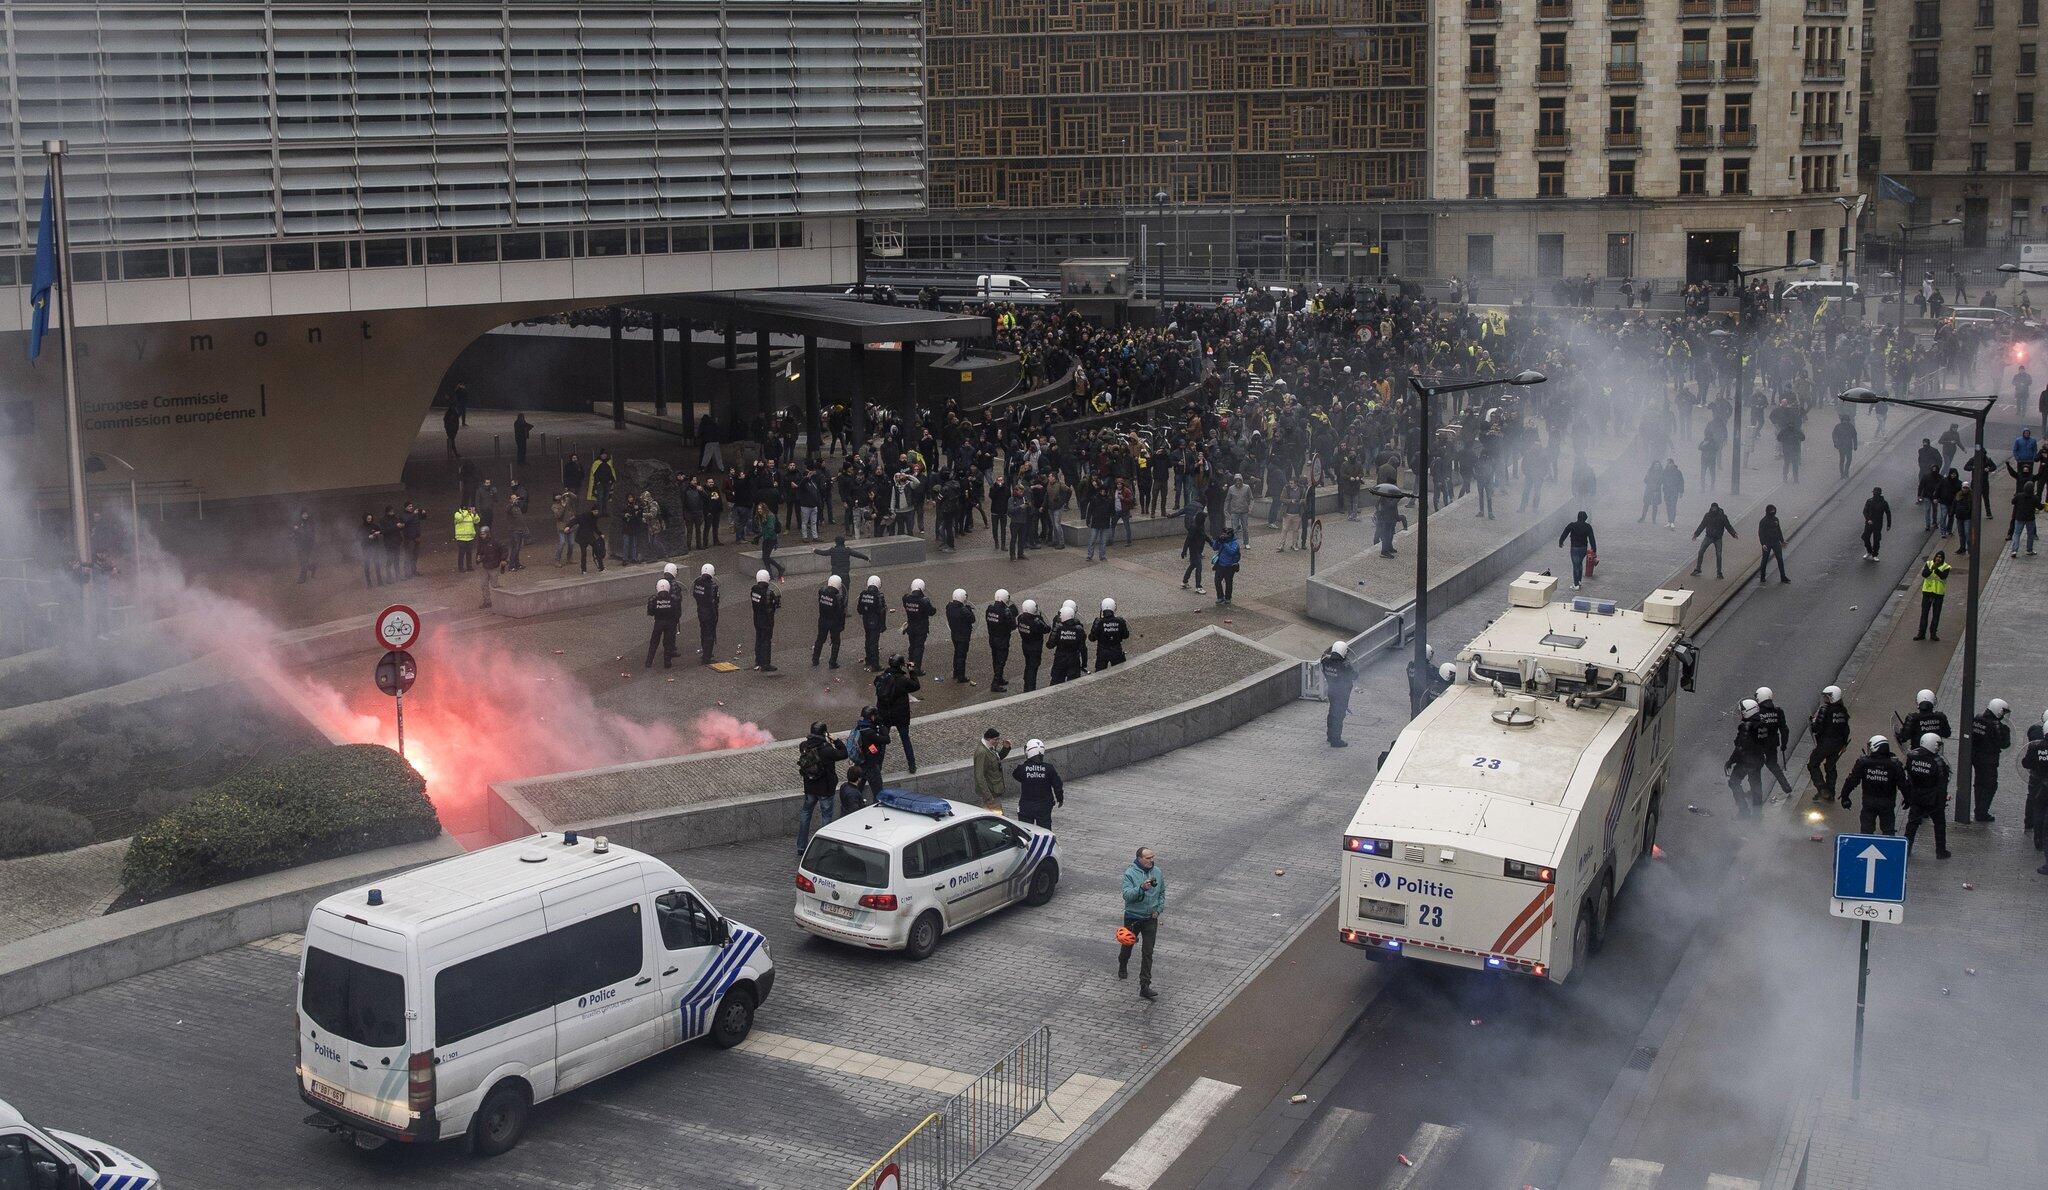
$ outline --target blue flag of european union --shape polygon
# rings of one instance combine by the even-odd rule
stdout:
[[[48,329],[53,291],[57,281],[58,268],[54,229],[54,208],[52,178],[47,173],[39,219],[36,255],[30,297],[32,317],[28,342],[28,354],[32,360],[39,356],[42,340]]]
[[[1890,176],[1881,173],[1878,178],[1879,188],[1879,196],[1884,199],[1910,206],[1916,202],[1917,197],[1914,191]]]

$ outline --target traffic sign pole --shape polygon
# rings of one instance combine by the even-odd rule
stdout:
[[[1852,1064],[1852,1099],[1860,1099],[1860,1092],[1870,947],[1871,933],[1871,922],[1865,919],[1861,924],[1861,935],[1856,1003],[1855,1037]]]
[[[403,690],[394,695],[396,719],[397,739],[397,750],[402,759],[405,755],[405,748],[403,726]],[[1868,927],[1866,923],[1865,929],[1866,943],[1867,948]],[[1860,995],[1859,997],[1859,1039],[1860,1037]]]

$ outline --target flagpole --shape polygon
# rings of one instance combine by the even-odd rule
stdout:
[[[58,261],[59,312],[62,330],[61,347],[66,406],[67,456],[73,538],[89,635],[97,635],[98,625],[93,596],[91,544],[85,483],[81,417],[76,378],[74,330],[76,325],[62,161],[67,142],[53,138],[44,144],[49,163],[54,200],[54,228]]]

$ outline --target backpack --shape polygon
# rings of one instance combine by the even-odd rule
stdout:
[[[824,779],[829,766],[825,758],[827,745],[813,736],[806,739],[800,749],[798,765],[800,774],[807,782]]]

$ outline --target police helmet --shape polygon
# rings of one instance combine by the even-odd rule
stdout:
[[[758,583],[766,583],[770,581],[770,572],[764,568],[756,571],[755,580]]]
[[[1930,708],[1935,699],[1933,691],[1926,689],[1922,689],[1916,693],[1916,701],[1924,709]]]
[[[1114,613],[1116,606],[1115,600],[1112,598],[1104,598],[1101,602],[1101,610],[1105,613]]]
[[[704,577],[710,577],[714,575],[715,571],[714,565],[710,563],[704,563],[700,569],[700,575]]]
[[[995,593],[994,598],[995,602],[1002,603],[1007,602],[1009,598],[1009,592],[1005,589],[998,589]]]
[[[1755,697],[1759,703],[1769,701],[1773,698],[1773,690],[1767,686],[1756,688]]]
[[[827,582],[828,586],[836,590],[842,587],[842,580],[839,575],[833,574],[828,577]]]
[[[881,585],[881,577],[878,575],[871,575],[868,579],[866,585],[871,588],[879,588]]]
[[[1740,705],[1741,717],[1745,719],[1752,717],[1758,713],[1759,706],[1755,699],[1743,699]]]
[[[1823,688],[1822,695],[1825,702],[1830,703],[1839,702],[1842,694],[1841,689],[1833,684]]]
[[[1938,751],[1942,743],[1941,737],[1934,733],[1930,732],[1922,734],[1919,740],[1919,746],[1929,751]]]
[[[1032,614],[1036,612],[1037,608],[1035,600],[1029,599],[1025,599],[1021,605],[1020,610],[1021,614]]]
[[[1888,750],[1889,742],[1884,735],[1874,735],[1869,739],[1868,746],[1872,752],[1882,752]]]
[[[1444,682],[1448,683],[1456,681],[1457,668],[1453,663],[1445,662],[1439,668],[1439,676]]]
[[[957,588],[952,591],[952,600],[957,602],[965,600],[967,593],[965,589]]]
[[[1988,708],[1998,719],[2003,719],[2010,713],[2010,704],[2003,699],[1995,698],[1988,703]]]
[[[1340,639],[1332,642],[1329,650],[1343,657],[1348,657],[1348,652],[1349,646],[1347,641]]]

